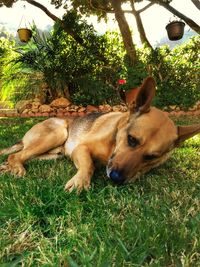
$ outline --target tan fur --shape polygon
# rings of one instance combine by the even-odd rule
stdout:
[[[107,166],[107,175],[115,180],[117,174],[123,183],[133,181],[140,175],[161,164],[169,157],[171,150],[184,140],[200,132],[200,125],[176,127],[165,113],[158,109],[150,106],[155,93],[155,83],[152,77],[148,77],[143,83],[139,90],[135,103],[130,104],[130,111],[125,113],[117,112],[113,112],[105,114],[90,115],[83,118],[67,119],[50,118],[32,127],[24,136],[21,143],[10,148],[1,150],[0,154],[9,154],[16,151],[16,153],[9,155],[7,162],[0,166],[0,172],[10,172],[15,175],[22,176],[26,173],[23,163],[32,158],[43,159],[54,159],[64,155],[71,157],[77,169],[76,175],[66,183],[65,190],[72,192],[73,189],[81,190],[90,188],[91,177],[95,168],[94,165],[94,160],[98,160]],[[137,142],[136,146],[130,145],[129,137],[134,138]]]

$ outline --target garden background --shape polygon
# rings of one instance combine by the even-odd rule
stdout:
[[[199,123],[200,97],[200,39],[199,35],[200,27],[192,18],[185,15],[173,6],[175,0],[121,1],[107,0],[95,1],[70,1],[52,0],[51,4],[59,9],[64,3],[66,12],[62,18],[57,16],[45,6],[44,1],[27,0],[23,2],[37,7],[53,20],[54,24],[51,30],[43,33],[35,24],[28,25],[33,33],[28,43],[22,43],[5,29],[1,27],[0,48],[0,107],[8,112],[0,114],[0,149],[11,145],[19,140],[31,126],[42,120],[41,116],[59,116],[83,114],[94,111],[127,110],[122,100],[128,90],[138,87],[147,75],[151,75],[155,78],[157,85],[154,105],[170,113],[179,115],[188,114],[193,116],[171,118],[178,124],[186,124]],[[173,157],[162,166],[146,174],[133,184],[128,186],[114,187],[106,177],[104,168],[99,168],[93,177],[92,186],[89,192],[66,194],[63,189],[66,182],[76,171],[70,160],[63,159],[56,161],[39,162],[31,161],[27,166],[27,176],[22,179],[16,179],[8,174],[0,174],[0,267],[21,266],[53,266],[90,267],[131,266],[135,267],[146,266],[180,267],[200,266],[200,195],[199,136],[195,136],[174,152]],[[159,5],[176,16],[176,20],[182,20],[195,34],[183,43],[172,48],[166,45],[154,47],[148,39],[140,16],[155,5]],[[110,12],[114,15],[120,31],[108,31],[100,35],[86,19],[89,15],[95,15],[99,21],[108,19]],[[134,16],[139,33],[141,46],[137,46],[133,38],[134,32],[126,18],[126,13]],[[12,9],[17,1],[7,0],[0,0],[0,6]],[[199,11],[199,1],[188,0]],[[24,117],[40,117],[38,118],[7,118],[11,115],[16,117],[20,114]],[[8,113],[16,107],[17,113]],[[6,157],[0,157],[1,164]],[[138,2],[145,5],[139,7]],[[62,101],[56,106],[57,100]]]

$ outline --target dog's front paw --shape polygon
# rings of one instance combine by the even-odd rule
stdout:
[[[67,182],[65,186],[65,191],[70,192],[70,193],[74,190],[76,190],[79,194],[83,189],[88,190],[90,187],[90,178],[81,176],[82,175],[77,174]]]

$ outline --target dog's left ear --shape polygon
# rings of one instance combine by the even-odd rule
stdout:
[[[140,87],[134,104],[133,102],[131,106],[130,104],[130,111],[131,113],[138,112],[141,114],[143,113],[147,113],[150,109],[151,103],[155,95],[155,88],[156,84],[154,78],[150,76],[145,79]]]
[[[199,133],[200,133],[200,124],[194,124],[196,125],[184,126],[179,126],[177,127],[178,137],[175,143],[175,146],[179,146],[181,143],[195,135]]]

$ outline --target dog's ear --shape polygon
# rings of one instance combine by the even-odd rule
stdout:
[[[138,112],[141,114],[144,113],[148,112],[150,110],[151,102],[155,95],[155,88],[156,84],[154,78],[150,76],[145,79],[140,87],[139,87],[135,102],[131,103],[129,107],[131,113]]]
[[[178,137],[175,143],[175,146],[179,146],[181,143],[195,135],[199,133],[200,133],[200,124],[194,124],[196,125],[184,126],[179,126],[177,127]]]

